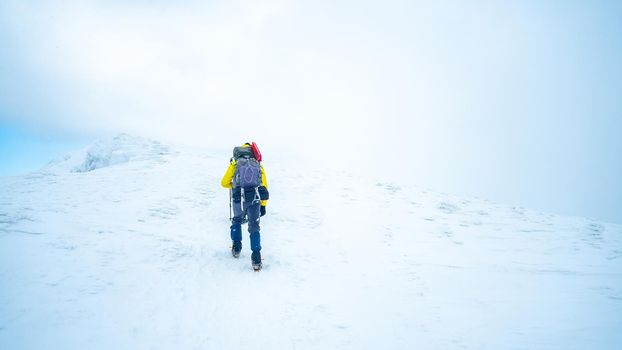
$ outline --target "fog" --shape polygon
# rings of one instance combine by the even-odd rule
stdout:
[[[435,2],[403,1],[261,1],[169,2],[160,1],[110,2],[98,1],[40,2],[4,1],[0,6],[0,75],[0,121],[41,133],[97,136],[125,132],[173,142],[221,149],[254,139],[261,146],[267,161],[295,154],[323,167],[357,169],[374,176],[458,194],[481,197],[556,213],[595,217],[602,220],[622,222],[622,71],[622,2],[526,1],[439,1]]]

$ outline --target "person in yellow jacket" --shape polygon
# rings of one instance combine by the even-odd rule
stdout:
[[[248,223],[248,231],[250,235],[251,248],[252,252],[251,257],[253,268],[258,271],[261,267],[260,217],[265,215],[269,195],[266,173],[261,161],[261,154],[257,155],[256,144],[245,143],[240,147],[234,147],[234,155],[221,181],[221,186],[232,190],[230,191],[233,213],[230,230],[232,245],[231,251],[235,259],[239,257],[242,247],[242,230],[241,226],[246,220]]]

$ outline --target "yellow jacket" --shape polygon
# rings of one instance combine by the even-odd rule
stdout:
[[[235,160],[231,160],[231,162],[224,175],[221,181],[221,185],[225,188],[231,189],[233,186],[232,182],[233,178],[236,168],[236,164]],[[262,185],[268,188],[267,180],[265,170],[262,164],[261,169]],[[264,200],[260,202],[262,206],[266,206],[268,201]]]

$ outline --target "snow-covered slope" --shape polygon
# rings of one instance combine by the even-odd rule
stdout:
[[[82,150],[78,150],[59,159],[53,160],[42,169],[43,173],[87,172],[132,161],[143,161],[147,160],[156,161],[161,161],[163,157],[171,153],[169,147],[163,145],[157,141],[136,137],[126,134],[120,134],[111,139],[98,140],[92,145]]]
[[[272,194],[267,216],[262,219],[263,272],[251,272],[248,236],[240,260],[230,257],[228,192],[218,185],[230,156],[195,149],[173,148],[151,141],[123,135],[103,141],[26,176],[0,178],[0,349],[474,349],[619,349],[622,343],[622,226],[580,218],[556,216],[478,199],[462,198],[343,173],[301,171],[295,164],[272,164],[270,154],[264,155]]]

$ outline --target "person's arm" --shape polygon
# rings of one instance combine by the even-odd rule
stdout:
[[[262,180],[262,185],[267,188],[268,188],[267,178],[265,170],[265,169],[262,164],[261,166]]]
[[[262,180],[262,187],[263,185],[266,189],[267,191],[268,185],[267,178],[266,174],[265,169],[262,164],[261,168]],[[262,200],[261,203],[262,208],[261,209],[263,214],[265,215],[265,207],[267,206],[268,200]]]
[[[233,187],[232,183],[233,177],[235,170],[235,161],[232,160],[229,165],[221,181],[221,183],[222,187],[231,189]]]

